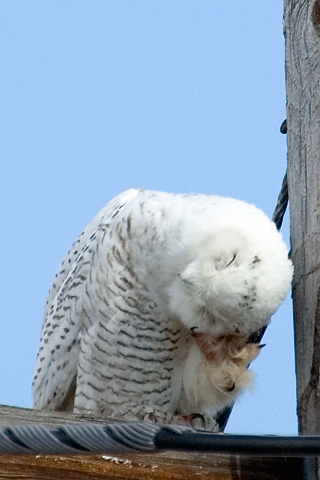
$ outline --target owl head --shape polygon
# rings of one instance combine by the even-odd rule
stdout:
[[[269,236],[255,235],[232,225],[226,225],[213,235],[209,235],[199,244],[194,246],[193,258],[177,275],[171,286],[169,294],[171,311],[179,317],[182,323],[190,329],[195,327],[200,330],[215,336],[239,333],[248,334],[268,324],[271,316],[277,309],[284,299],[290,287],[293,271],[292,263],[288,258],[287,249],[280,235],[275,228],[268,232]]]

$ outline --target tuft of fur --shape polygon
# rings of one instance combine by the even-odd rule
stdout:
[[[184,374],[183,385],[185,395],[181,397],[180,410],[185,411],[201,411],[213,415],[227,406],[232,405],[243,389],[251,387],[253,373],[247,368],[250,364],[259,354],[262,345],[255,343],[248,343],[245,335],[230,335],[214,338],[207,334],[192,331],[192,336],[194,340]],[[190,375],[196,366],[194,377]]]

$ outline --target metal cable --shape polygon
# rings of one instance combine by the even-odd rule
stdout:
[[[320,436],[269,436],[247,435],[214,434],[189,430],[178,434],[173,432],[167,427],[162,427],[156,437],[155,442],[156,447],[162,449],[185,450],[192,450],[200,452],[227,454],[255,455],[259,456],[288,457],[319,456],[320,448]]]
[[[277,204],[272,217],[272,221],[276,224],[277,229],[280,230],[285,212],[288,204],[288,190],[287,175],[286,171],[283,181],[280,193],[278,197]],[[280,127],[280,132],[283,134],[287,134],[287,118],[282,123]]]
[[[95,453],[126,453],[134,451],[151,451],[155,450],[154,439],[160,428],[159,426],[147,423],[116,423],[114,424],[69,424],[56,427],[50,427],[43,425],[32,425],[13,426],[0,429],[0,454],[72,454]],[[180,431],[179,428],[174,427],[174,431]]]
[[[148,423],[130,423],[96,424],[88,424],[64,425],[57,427],[50,427],[43,425],[28,425],[0,428],[0,454],[31,454],[35,455],[44,454],[111,454],[142,452],[149,452],[163,450],[177,450],[226,454],[292,457],[315,456],[320,456],[320,436],[293,437],[216,434],[194,430],[185,426],[167,425],[156,425]]]
[[[277,229],[280,230],[283,220],[284,215],[288,204],[288,190],[287,175],[287,171],[284,177],[281,189],[280,194],[279,193],[277,204],[272,217],[272,221],[276,224]]]

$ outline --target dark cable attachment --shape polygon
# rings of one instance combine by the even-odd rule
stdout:
[[[310,456],[314,457],[319,455],[320,447],[320,436],[294,437],[261,436],[218,434],[204,433],[191,430],[179,433],[172,432],[170,428],[162,427],[155,437],[155,445],[157,449],[164,449],[190,451],[225,454],[244,455],[270,456],[277,457],[295,457]]]
[[[280,127],[280,132],[283,134],[287,134],[287,119],[285,119],[282,123]]]

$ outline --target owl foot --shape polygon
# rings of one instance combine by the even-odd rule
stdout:
[[[181,425],[185,425],[197,430],[210,431],[215,433],[219,433],[219,427],[217,423],[212,416],[205,414],[193,414],[189,415],[178,415],[173,417],[171,423]]]
[[[154,411],[146,415],[143,420],[146,422],[157,424],[159,425],[168,424],[182,425],[190,427],[194,429],[219,433],[219,427],[217,423],[211,415],[205,414],[196,414],[198,413],[187,415],[174,415],[176,416],[168,415],[165,419],[163,416],[157,415]]]
[[[162,424],[171,423],[167,421],[166,420],[163,416],[158,415],[154,412],[149,412],[143,419],[144,423],[145,422],[157,424]]]

